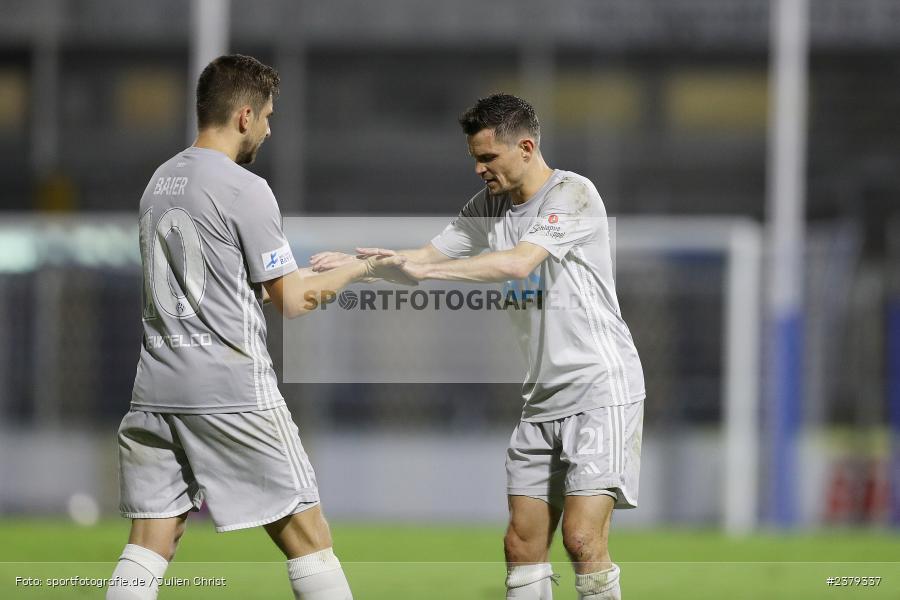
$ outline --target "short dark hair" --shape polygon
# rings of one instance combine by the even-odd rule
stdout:
[[[277,71],[254,58],[238,54],[219,56],[206,66],[199,78],[196,91],[197,103],[197,120],[200,128],[225,124],[234,109],[243,104],[249,104],[258,115],[269,99],[277,97],[280,81]]]
[[[533,137],[538,145],[540,141],[540,125],[533,107],[526,100],[510,94],[502,93],[496,93],[480,99],[459,118],[459,122],[465,134],[469,136],[473,135],[484,129],[493,129],[496,137],[508,142],[514,140],[516,134],[526,133]]]

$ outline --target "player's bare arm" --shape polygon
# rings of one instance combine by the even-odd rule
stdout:
[[[310,258],[311,269],[315,272],[324,272],[364,259],[369,256],[390,256],[399,255],[418,263],[436,263],[451,260],[430,243],[420,248],[403,250],[392,250],[376,248],[356,248],[356,255],[334,251],[328,251],[317,253]]]
[[[406,261],[401,267],[404,273],[417,282],[428,279],[475,282],[499,282],[515,279],[522,279],[526,277],[549,256],[549,252],[541,246],[527,242],[521,242],[511,250],[488,252],[475,257],[435,262],[418,262],[412,259]],[[390,252],[379,249],[360,249],[359,251],[367,250],[373,252],[360,252],[365,257],[378,256],[387,257],[394,256]],[[435,249],[438,254],[444,255]]]
[[[415,283],[406,279],[400,269],[406,258],[395,257],[372,257],[365,260],[355,260],[351,263],[324,273],[313,273],[310,268],[299,269],[279,278],[264,282],[264,288],[273,303],[284,316],[290,319],[304,315],[316,307],[315,303],[310,302],[310,298],[321,298],[323,293],[336,292],[350,284],[369,278],[380,278],[401,283]]]
[[[312,269],[308,267],[300,268],[296,271],[302,276],[305,277],[313,275],[314,273]],[[262,293],[262,298],[263,304],[268,304],[272,302],[271,298],[268,293],[267,289],[263,286]]]

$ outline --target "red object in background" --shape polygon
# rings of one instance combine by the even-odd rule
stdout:
[[[877,522],[884,520],[887,516],[889,503],[889,484],[887,476],[887,465],[881,460],[872,460],[869,464],[869,468],[865,470],[866,476],[863,488],[862,503],[862,515],[865,520]]]
[[[830,524],[871,523],[883,522],[887,518],[889,503],[889,486],[885,461],[875,459],[847,459],[835,462],[832,466],[830,479],[827,490],[827,501],[825,515],[825,521]]]
[[[825,519],[827,523],[845,523],[850,521],[854,514],[854,496],[853,489],[855,485],[853,474],[848,463],[843,460],[832,465],[831,476],[828,486]]]

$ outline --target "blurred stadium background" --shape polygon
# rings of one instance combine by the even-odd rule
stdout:
[[[20,519],[69,517],[87,524],[114,517],[116,507],[115,428],[128,406],[140,340],[140,277],[136,205],[154,168],[192,140],[192,86],[205,62],[224,51],[251,54],[279,69],[283,84],[271,137],[251,169],[269,180],[290,223],[312,216],[337,225],[330,249],[349,249],[373,229],[361,217],[449,217],[479,188],[455,118],[478,97],[503,89],[529,98],[539,111],[548,163],[591,177],[618,223],[617,270],[619,299],[642,358],[648,387],[640,509],[616,515],[619,530],[652,544],[653,532],[674,527],[750,535],[778,530],[882,532],[900,523],[900,169],[900,4],[894,0],[809,0],[807,38],[796,36],[809,68],[785,74],[800,89],[787,122],[806,141],[782,156],[775,110],[775,0],[593,0],[424,3],[413,0],[263,0],[244,5],[224,0],[0,0],[0,268],[0,531],[16,549]],[[517,384],[452,383],[292,383],[281,386],[317,469],[327,512],[335,522],[449,524],[501,528],[505,517],[503,450],[521,409]],[[291,225],[287,228],[298,256],[327,248]],[[270,352],[281,367],[281,322],[270,312]],[[795,165],[794,187],[776,184],[776,165]],[[792,207],[801,217],[793,226],[775,215]],[[6,560],[43,560],[39,551],[23,552]],[[410,242],[430,240],[432,230],[406,233]],[[827,560],[811,552],[791,554],[793,560]],[[113,561],[124,536],[105,549]],[[782,542],[774,536],[757,561]],[[896,560],[896,552],[864,559]]]

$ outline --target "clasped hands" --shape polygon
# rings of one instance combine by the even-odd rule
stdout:
[[[379,248],[356,248],[356,255],[333,251],[320,252],[310,257],[310,265],[313,271],[319,273],[327,271],[350,264],[358,260],[366,261],[366,275],[362,280],[369,283],[379,279],[403,285],[416,286],[425,276],[423,266],[392,250]]]

